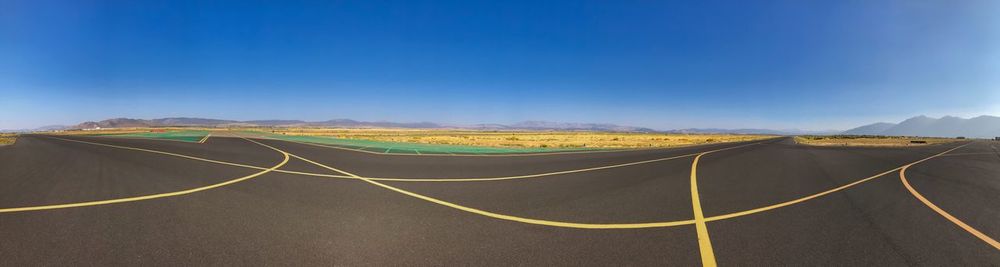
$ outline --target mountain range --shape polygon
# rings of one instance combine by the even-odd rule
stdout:
[[[899,123],[891,123],[881,122],[862,126],[842,132],[842,134],[859,135],[916,136],[947,137],[960,137],[991,138],[996,136],[1000,136],[1000,117],[990,116],[983,116],[967,119],[951,116],[947,116],[939,118],[933,118],[925,116],[919,116],[907,119]]]
[[[466,126],[446,125],[429,122],[401,123],[397,122],[370,122],[345,119],[336,119],[324,121],[316,121],[312,122],[299,120],[257,120],[245,121],[192,118],[167,118],[146,120],[142,119],[116,118],[96,122],[90,121],[64,128],[69,129],[121,128],[140,127],[192,126],[201,127],[257,126],[272,127],[321,127],[344,128],[398,128],[421,129],[461,129],[484,130],[550,130],[583,131],[639,132],[655,132],[656,130],[648,128],[596,123],[567,123],[536,121],[527,121],[507,125],[503,124],[479,124]]]
[[[541,121],[526,121],[510,124],[447,125],[430,122],[402,123],[394,122],[371,122],[346,119],[336,119],[324,121],[280,120],[257,120],[243,121],[180,117],[145,120],[141,119],[117,118],[95,122],[91,121],[68,127],[63,129],[127,128],[132,127],[156,127],[179,126],[214,127],[243,126],[286,127],[320,127],[343,128],[398,128],[421,129],[453,129],[486,130],[569,131],[643,132],[657,132],[691,134],[707,134],[711,133],[728,134],[763,134],[786,135],[813,134],[834,134],[838,132],[833,130],[823,131],[808,131],[793,129],[776,130],[768,129],[730,129],[708,128],[692,128],[664,131],[643,127],[627,126],[605,123],[572,123]]]

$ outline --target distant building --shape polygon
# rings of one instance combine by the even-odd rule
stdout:
[[[1000,141],[1000,137],[995,137],[994,141],[995,140],[996,141]]]

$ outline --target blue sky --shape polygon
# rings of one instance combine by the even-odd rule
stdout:
[[[16,1],[0,1],[0,129],[16,129],[118,117],[147,118],[182,116],[245,120],[266,119],[429,121],[460,124],[542,120],[572,122],[604,122],[667,129],[692,127],[842,129],[877,121],[896,121],[917,115],[1000,115],[1000,15],[999,1],[676,1],[329,1],[322,3],[271,1]]]

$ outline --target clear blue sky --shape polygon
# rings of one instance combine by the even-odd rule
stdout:
[[[147,118],[182,116],[230,119],[288,119],[323,120],[335,118],[453,123],[507,123],[525,120],[576,122],[604,122],[666,129],[691,127],[841,129],[877,121],[897,121],[914,115],[1000,115],[1000,1],[693,1],[684,4],[679,1],[397,1],[325,1],[330,3],[277,3],[285,1],[6,1],[0,1],[0,129],[16,129],[118,117]]]

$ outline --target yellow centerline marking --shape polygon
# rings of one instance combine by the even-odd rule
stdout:
[[[872,176],[825,191],[804,197],[793,200],[767,206],[759,208],[738,212],[715,216],[706,218],[708,222],[733,218],[771,210],[799,203],[820,197],[849,188],[854,186],[883,176],[901,169],[907,165],[904,165]],[[926,158],[909,164],[914,164],[928,160],[942,155],[968,145],[970,144],[965,144],[931,156]]]
[[[359,180],[399,193],[433,203],[467,212],[498,219],[518,222],[537,225],[551,226],[569,228],[592,229],[627,229],[675,226],[692,224],[694,220],[690,220],[667,222],[645,223],[614,223],[610,224],[588,223],[579,223],[545,220],[528,218],[495,213],[465,206],[423,195],[388,185],[345,171],[322,164],[290,153],[284,152],[294,157],[320,167],[351,176]]]
[[[917,191],[914,188],[908,181],[905,175],[906,169],[920,162],[916,162],[904,166],[900,171],[899,176],[902,183],[907,190],[916,198],[931,209],[943,217],[964,230],[995,248],[995,249],[1000,250],[1000,242],[998,242],[987,235],[972,227],[952,215],[939,207],[930,201]]]
[[[700,153],[687,154],[663,158],[634,162],[578,169],[535,174],[510,176],[492,177],[462,178],[402,178],[380,177],[367,177],[368,179],[380,181],[415,182],[472,182],[495,181],[524,179],[600,170],[624,167],[695,156]],[[167,155],[208,162],[233,166],[256,169],[267,169],[262,167],[202,158],[168,152],[124,146],[85,141],[61,138],[57,137],[50,137],[60,140],[124,149]],[[312,176],[335,178],[353,179],[355,177],[283,170],[273,170],[276,172]],[[759,144],[759,143],[753,143],[713,150],[709,152],[713,152]]]
[[[285,165],[289,160],[288,154],[275,148],[263,144],[257,143],[270,148],[282,153],[285,158],[278,164],[259,172],[238,178],[206,186],[172,192],[139,196],[95,201],[48,205],[9,208],[0,208],[0,213],[32,211],[69,208],[102,205],[146,200],[170,197],[184,195],[207,190],[216,188],[240,182],[257,177],[264,174],[275,170]],[[247,141],[258,143],[255,141],[243,138]]]
[[[456,154],[452,153],[446,154],[418,154],[420,155],[410,154],[383,153],[343,147],[307,142],[281,139],[263,136],[259,138],[307,145],[321,147],[373,154],[378,155],[401,156],[453,156],[460,157],[464,156],[479,157],[509,157],[532,156],[560,155],[565,154],[583,154],[598,153],[621,152],[643,151],[650,150],[666,149],[687,148],[697,146],[700,144],[669,147],[638,148],[628,149],[587,150],[581,151],[568,151],[546,152],[527,153],[507,154]],[[718,144],[737,143],[741,142],[764,141],[778,139],[783,137],[774,137],[768,138],[742,141],[717,143]]]
[[[695,220],[643,223],[578,223],[535,219],[496,213],[465,206],[409,191],[378,182],[372,179],[363,177],[340,169],[334,168],[288,152],[277,150],[314,165],[353,177],[371,184],[402,194],[433,203],[467,212],[498,219],[537,225],[571,228],[592,229],[631,229],[642,228],[665,227],[694,224]],[[714,152],[757,144],[760,143],[754,143],[733,147],[709,151],[700,153],[698,157],[702,155]],[[710,263],[703,263],[707,266],[714,266],[714,256],[709,250],[709,254]],[[706,253],[702,253],[704,261]],[[702,215],[702,224],[704,224],[704,219]],[[693,189],[696,195],[696,186]]]
[[[717,266],[713,249],[711,243],[709,234],[700,201],[697,183],[697,166],[700,158],[704,155],[712,152],[706,152],[696,156],[692,163],[690,175],[690,182],[692,201],[692,205],[700,253],[703,266]]]
[[[484,211],[436,199],[378,183],[381,187],[434,203],[485,216],[500,219],[540,225],[563,227],[597,229],[649,228],[660,227],[667,227],[694,224],[694,220],[671,221],[621,224],[595,224],[549,221],[512,216]],[[706,222],[710,222],[744,216],[779,208],[803,202],[849,188],[901,169],[902,166],[838,187],[794,200],[754,209],[704,218]],[[52,137],[58,139],[75,142],[162,154],[227,165],[258,169],[264,168],[254,166],[213,160],[167,152],[105,144]],[[370,183],[380,180],[374,178],[361,178],[354,176],[342,176],[322,174],[277,170],[272,170],[276,172],[335,178],[360,179]],[[916,162],[921,162],[944,154],[968,145],[964,144]],[[333,168],[310,161],[306,161],[318,166],[333,170]],[[411,179],[391,180],[394,181],[412,180]],[[269,147],[283,153],[286,152]],[[611,166],[604,166],[610,169]],[[339,173],[345,173],[338,170]]]

